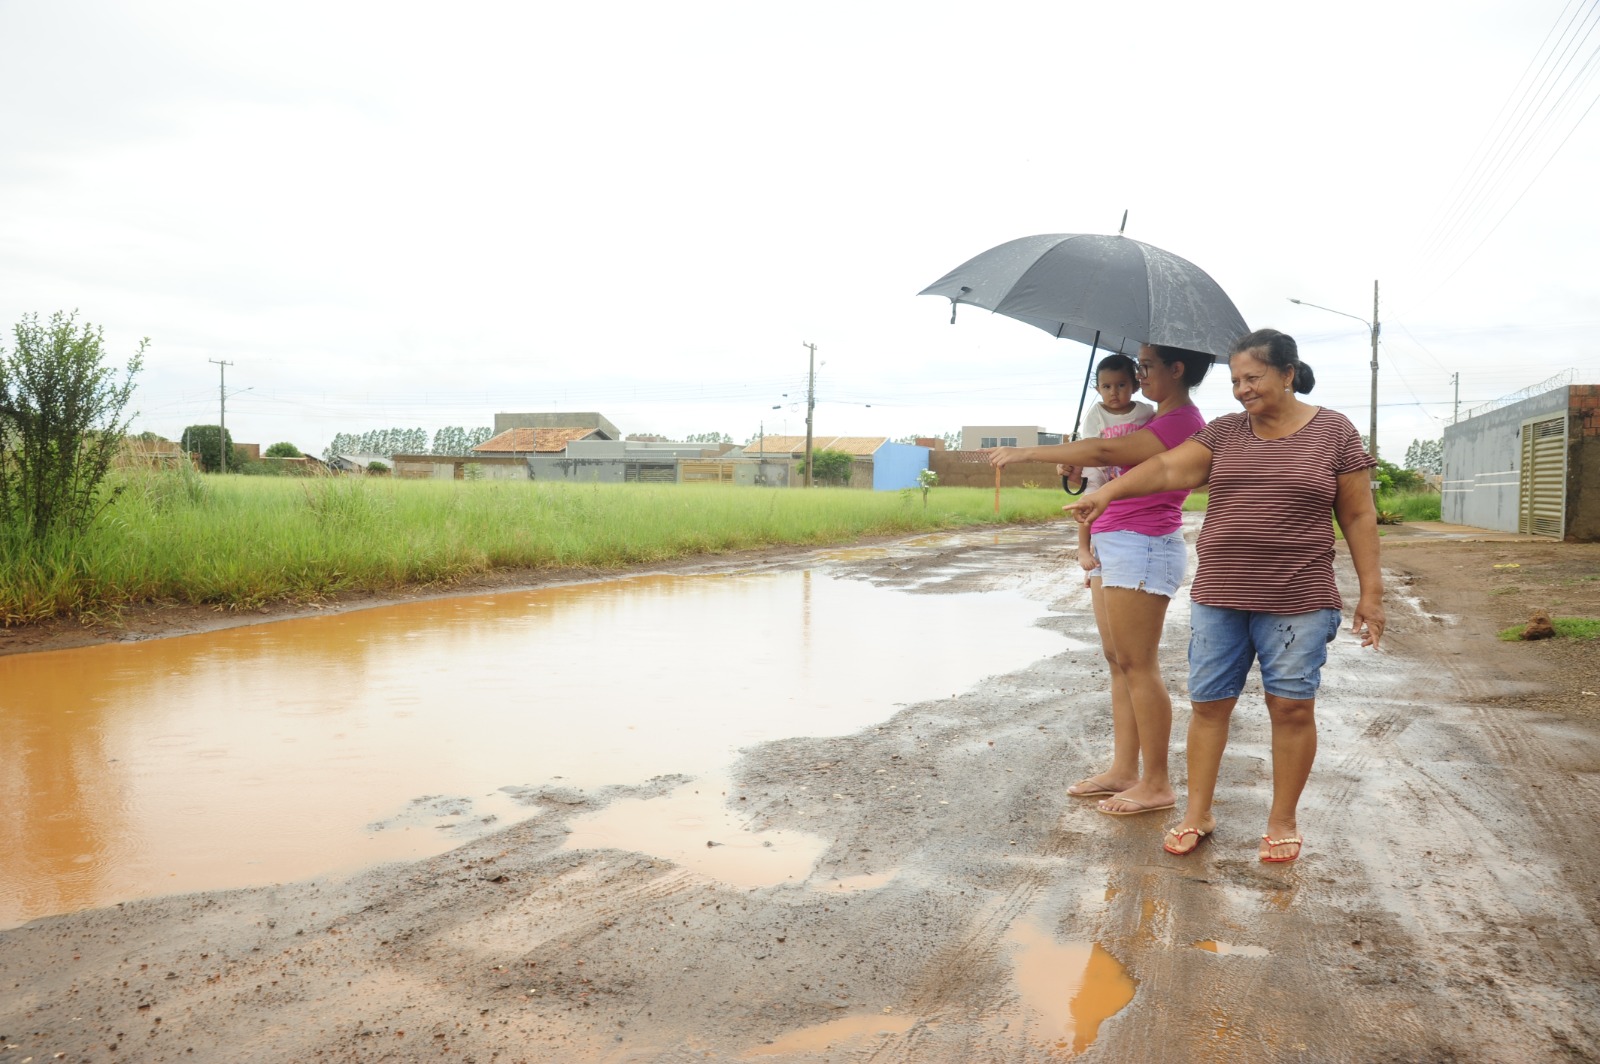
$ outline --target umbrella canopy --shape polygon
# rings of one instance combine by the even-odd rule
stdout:
[[[1144,343],[1188,349],[1225,360],[1233,343],[1250,330],[1229,297],[1209,275],[1186,259],[1122,235],[1048,234],[1015,239],[981,253],[918,293],[950,298],[953,322],[956,304],[968,303],[1022,321],[1058,336],[1105,349],[1133,352]]]

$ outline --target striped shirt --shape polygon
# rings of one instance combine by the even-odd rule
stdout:
[[[1333,574],[1334,536],[1331,514],[1340,475],[1371,468],[1377,463],[1363,451],[1360,436],[1347,417],[1320,407],[1305,426],[1282,439],[1264,440],[1255,436],[1247,413],[1230,414],[1212,421],[1192,438],[1212,451],[1209,501],[1197,543],[1198,567],[1191,589],[1191,600],[1212,606],[1277,614],[1293,614],[1343,606]]]

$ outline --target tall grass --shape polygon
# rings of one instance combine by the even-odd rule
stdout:
[[[1061,517],[1061,493],[1007,488],[997,517],[992,490],[935,487],[924,504],[921,491],[875,492],[845,489],[776,489],[707,485],[579,485],[525,482],[402,481],[373,478],[290,479],[199,476],[191,472],[134,471],[119,475],[120,496],[88,533],[38,546],[0,532],[0,625],[67,616],[112,616],[122,607],[148,603],[208,604],[231,609],[316,601],[343,592],[449,585],[474,574],[514,568],[608,570],[690,556],[777,545],[825,545],[871,536],[995,523],[1028,523]]]
[[[1376,505],[1381,512],[1397,514],[1403,521],[1440,521],[1442,500],[1440,494],[1428,492],[1381,493],[1377,499]]]

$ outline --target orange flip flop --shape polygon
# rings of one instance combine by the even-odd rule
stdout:
[[[1209,837],[1211,832],[1193,828],[1180,829],[1174,828],[1167,831],[1167,838],[1163,843],[1163,848],[1166,852],[1179,856],[1186,856],[1193,853],[1205,839]],[[1191,835],[1196,836],[1196,841],[1194,845],[1186,849],[1175,849],[1173,844],[1182,842],[1186,837]]]
[[[1293,855],[1285,857],[1276,857],[1269,855],[1260,857],[1260,861],[1264,863],[1289,863],[1297,860],[1300,855],[1304,840],[1298,836],[1288,837],[1281,839],[1273,839],[1268,835],[1264,834],[1262,838],[1268,845],[1269,851],[1281,845],[1293,845],[1295,849]]]

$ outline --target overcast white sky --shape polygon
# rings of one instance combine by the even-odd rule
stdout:
[[[1228,291],[1250,324],[1294,333],[1320,381],[1313,397],[1367,427],[1370,377],[1366,325],[1287,302],[1292,296],[1371,319],[1373,279],[1381,283],[1380,451],[1391,460],[1450,422],[1457,372],[1463,411],[1574,369],[1578,383],[1600,382],[1600,114],[1600,1],[1201,3],[1007,3],[409,3],[0,0],[0,344],[23,313],[75,308],[100,326],[119,364],[145,335],[153,341],[135,398],[136,426],[176,437],[187,424],[217,422],[220,360],[227,361],[228,426],[237,442],[289,442],[318,454],[340,430],[489,425],[496,410],[599,410],[625,432],[803,432],[807,342],[818,344],[816,431],[823,434],[928,435],[988,422],[1071,429],[1088,349],[969,307],[951,327],[948,302],[914,293],[985,248],[1030,233],[1114,232],[1127,208],[1127,234],[1197,262]],[[1220,372],[1195,393],[1208,417],[1237,409]]]

